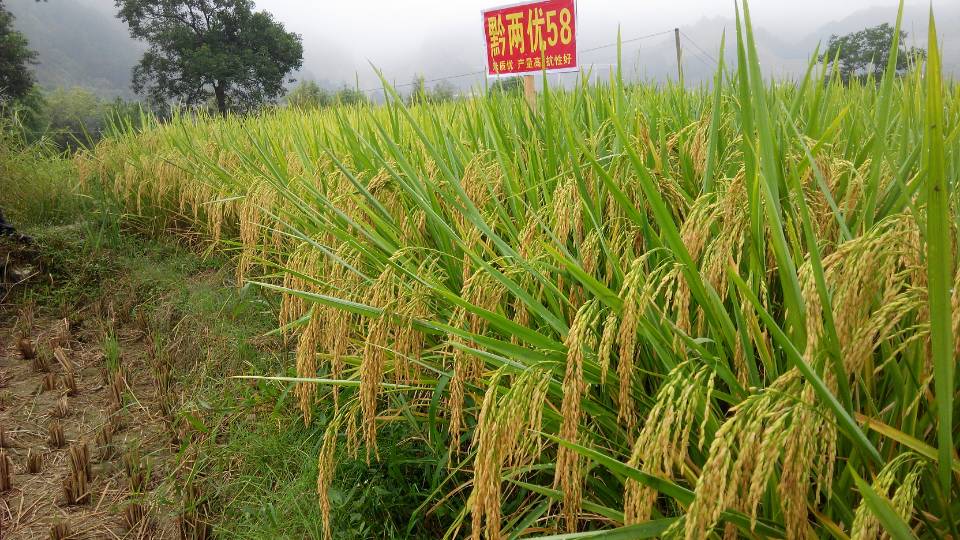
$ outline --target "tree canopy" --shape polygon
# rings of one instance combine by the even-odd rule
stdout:
[[[133,87],[139,93],[146,92],[152,101],[161,102],[177,99],[188,105],[199,105],[213,100],[220,113],[248,110],[283,95],[286,75],[302,65],[303,48],[300,36],[289,32],[267,12],[254,12],[251,0],[115,0],[119,18],[129,25],[131,36],[147,41],[149,48],[133,72]]]
[[[839,72],[843,80],[848,81],[852,78],[873,76],[879,78],[886,69],[887,61],[894,39],[895,29],[890,24],[884,23],[880,25],[842,36],[832,35],[829,41],[826,52],[820,56],[819,61],[837,59]],[[901,31],[897,41],[899,49],[896,69],[899,74],[907,69],[911,61],[925,56],[925,50],[913,47],[907,49],[905,43],[907,32]]]
[[[407,99],[408,104],[412,105],[438,103],[449,101],[455,99],[457,90],[452,84],[447,81],[440,81],[435,84],[432,89],[427,87],[424,75],[416,75],[410,85],[412,89]]]
[[[344,85],[339,90],[332,90],[324,88],[314,81],[304,80],[286,96],[286,105],[303,110],[312,110],[337,105],[354,105],[365,104],[369,102],[367,95],[361,90]]]
[[[34,82],[34,78],[29,65],[35,61],[36,54],[29,49],[27,39],[13,27],[14,17],[0,0],[0,98],[7,100],[14,100],[22,98],[31,92]]]
[[[288,94],[286,99],[289,106],[305,110],[315,109],[329,106],[334,100],[332,93],[323,88],[314,81],[306,80],[300,83],[295,89]]]
[[[502,78],[497,78],[489,87],[489,93],[494,94],[518,94],[523,92],[523,79],[520,77],[504,77]]]

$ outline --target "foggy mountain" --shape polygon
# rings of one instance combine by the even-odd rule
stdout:
[[[801,77],[806,69],[811,56],[819,44],[822,52],[832,35],[840,36],[884,23],[895,24],[896,7],[882,8],[877,7],[858,11],[844,18],[824,24],[798,41],[785,41],[761,29],[756,36],[761,65],[767,74],[777,77]],[[960,79],[960,4],[940,7],[935,12],[944,70],[949,76]],[[722,32],[726,28],[727,40],[726,62],[730,65],[735,65],[735,28],[735,19],[714,18],[702,20],[691,26],[681,27],[681,31],[714,58],[718,56]],[[908,33],[905,45],[926,48],[929,11],[926,5],[905,6],[902,29]],[[644,53],[646,67],[651,70],[650,75],[658,79],[676,73],[675,48],[670,41]],[[688,82],[706,80],[713,76],[705,64],[716,65],[685,38],[683,43],[685,56],[684,67]]]
[[[766,75],[778,78],[797,78],[802,77],[818,44],[823,51],[832,35],[842,35],[885,23],[895,24],[896,7],[864,9],[838,20],[826,23],[798,40],[787,40],[761,27],[754,30],[761,65]],[[715,73],[721,40],[726,32],[726,48],[725,59],[728,66],[736,66],[736,24],[734,18],[715,17],[701,19],[694,24],[680,25],[684,78],[689,85],[712,80]],[[655,81],[676,80],[677,72],[675,40],[672,32],[662,36],[624,44],[622,50],[624,76],[634,79]],[[960,5],[939,8],[936,13],[943,65],[946,75],[960,79]],[[906,44],[926,48],[927,36],[928,7],[916,5],[905,8],[903,28],[908,34]],[[616,47],[611,47],[580,55],[581,66],[585,68],[593,64],[596,77],[607,78],[616,56]],[[624,41],[633,36],[623,34]],[[562,80],[573,76],[561,75]]]
[[[28,38],[30,48],[38,53],[38,64],[34,68],[39,84],[46,88],[82,86],[105,98],[122,97],[129,98],[134,96],[131,87],[131,69],[139,60],[146,47],[129,37],[126,25],[114,17],[113,2],[100,0],[54,0],[47,2],[36,2],[32,0],[6,0],[5,5],[15,17],[14,26]]]
[[[115,18],[113,0],[55,0],[39,3],[32,0],[7,0],[6,5],[16,17],[15,26],[27,36],[31,47],[38,52],[39,63],[35,68],[39,83],[46,88],[84,86],[105,97],[132,97],[130,86],[131,69],[137,62],[146,46],[130,38],[125,25]],[[277,16],[290,30],[302,33],[305,47],[304,68],[295,78],[313,80],[330,89],[346,84],[372,90],[380,86],[370,64],[380,67],[388,81],[404,89],[417,73],[429,80],[454,75],[464,75],[447,81],[463,91],[483,85],[483,54],[478,15],[476,31],[458,27],[414,36],[401,47],[382,46],[373,58],[356,58],[348,46],[318,32],[309,32]],[[675,81],[677,73],[673,31],[635,41],[627,29],[636,26],[636,21],[597,20],[584,17],[580,29],[580,64],[595,77],[606,79],[616,60],[616,47],[599,47],[615,42],[618,22],[623,30],[624,75],[632,80]],[[788,38],[757,26],[755,35],[762,67],[768,75],[780,78],[801,76],[818,43],[825,45],[831,35],[840,35],[896,19],[896,7],[873,7],[825,23],[804,36]],[[726,29],[728,64],[735,63],[735,23],[733,18],[711,17],[681,26],[684,74],[688,85],[712,79],[721,38]],[[939,6],[936,11],[945,71],[953,77],[960,77],[960,5]],[[909,33],[908,44],[926,47],[927,6],[920,4],[906,7],[903,29]],[[578,74],[550,75],[556,84],[571,84]],[[258,9],[270,9],[270,2],[259,2]],[[591,5],[581,2],[581,13]]]

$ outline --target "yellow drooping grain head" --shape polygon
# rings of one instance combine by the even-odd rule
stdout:
[[[578,312],[571,326],[565,342],[568,351],[563,386],[563,397],[561,407],[561,417],[560,438],[575,443],[579,441],[579,428],[583,419],[582,404],[587,387],[584,375],[584,361],[587,356],[594,357],[598,340],[596,324],[599,318],[599,301],[593,300],[584,304]],[[576,452],[562,445],[557,452],[554,486],[562,492],[562,513],[568,532],[576,532],[578,517],[582,503],[582,457]]]
[[[703,416],[700,426],[700,441],[705,440],[704,427],[710,414],[708,407],[714,382],[714,374],[705,366],[698,367],[693,360],[680,364],[670,372],[656,396],[656,403],[647,416],[640,434],[636,441],[628,464],[651,475],[671,480],[677,469],[687,458],[690,438],[696,426],[695,415],[699,413]],[[626,480],[624,492],[624,512],[626,524],[636,524],[649,520],[658,492],[634,480]]]
[[[481,407],[473,443],[476,452],[472,491],[468,503],[472,518],[471,539],[478,540],[483,536],[488,540],[500,540],[502,495],[501,490],[503,469],[523,467],[528,464],[539,454],[542,413],[550,378],[547,370],[531,369],[514,376],[510,388],[501,395],[503,389],[500,383],[507,375],[507,369],[500,369],[491,376]]]

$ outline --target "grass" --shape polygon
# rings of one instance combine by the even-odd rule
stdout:
[[[287,110],[223,119],[184,115],[166,124],[115,133],[77,161],[84,189],[107,195],[140,230],[161,236],[174,231],[196,248],[235,257],[238,283],[261,288],[266,302],[277,302],[281,332],[297,350],[271,365],[249,365],[246,374],[297,376],[295,388],[270,399],[299,404],[303,427],[281,422],[256,448],[294,448],[294,456],[318,455],[318,465],[288,478],[301,490],[317,475],[319,507],[283,506],[279,518],[320,513],[320,527],[308,531],[334,537],[348,527],[338,502],[400,499],[340,487],[359,460],[390,487],[397,476],[416,474],[417,526],[442,526],[447,537],[529,537],[552,533],[705,537],[722,532],[773,537],[868,538],[882,525],[896,536],[957,537],[956,382],[953,372],[958,301],[954,229],[960,132],[960,87],[942,82],[932,19],[929,58],[906,75],[843,84],[827,65],[812,65],[802,82],[773,82],[763,79],[746,4],[738,14],[735,66],[719,65],[713,89],[627,85],[613,72],[608,84],[544,92],[535,113],[518,97],[498,96],[407,108],[398,97],[382,107],[343,107],[309,113]],[[301,432],[309,443],[289,442]]]
[[[0,204],[10,221],[15,223],[23,221],[33,223],[42,219],[45,224],[60,225],[69,224],[78,211],[81,203],[75,189],[76,174],[71,160],[60,155],[51,144],[45,142],[25,146],[13,134],[11,129],[0,120],[0,171]]]
[[[280,341],[267,336],[274,327],[277,306],[274,298],[252,287],[234,288],[230,261],[218,255],[202,256],[181,243],[138,235],[108,211],[110,201],[100,201],[92,212],[89,201],[73,201],[50,217],[49,207],[59,203],[48,200],[26,207],[11,199],[18,226],[33,237],[47,277],[5,299],[9,303],[32,303],[47,311],[74,316],[80,308],[99,303],[112,303],[122,311],[117,317],[135,318],[140,311],[151,321],[168,317],[177,324],[154,336],[166,345],[179,341],[175,376],[187,400],[178,405],[183,417],[203,434],[188,451],[198,455],[196,469],[203,471],[205,493],[215,507],[213,532],[220,538],[290,538],[317,537],[321,520],[315,498],[316,456],[323,430],[323,419],[314,427],[304,428],[290,389],[267,381],[250,385],[229,379],[228,375],[284,372],[289,369],[289,354]],[[419,500],[410,494],[405,506],[394,501],[398,494],[411,493],[409,468],[387,470],[358,461],[349,466],[352,474],[337,485],[345,496],[337,502],[338,538],[407,537],[407,518]],[[179,484],[168,479],[149,495],[170,504],[178,499]],[[109,365],[120,365],[120,349],[115,337],[107,336],[103,345]],[[397,434],[396,461],[411,460],[417,455]],[[62,167],[63,163],[50,163],[52,156],[43,156],[27,171]],[[69,196],[56,191],[54,197]]]

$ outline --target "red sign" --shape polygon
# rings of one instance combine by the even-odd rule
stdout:
[[[488,75],[506,75],[538,72],[544,69],[550,72],[575,70],[577,66],[575,0],[544,0],[495,8],[482,12],[486,46]]]

